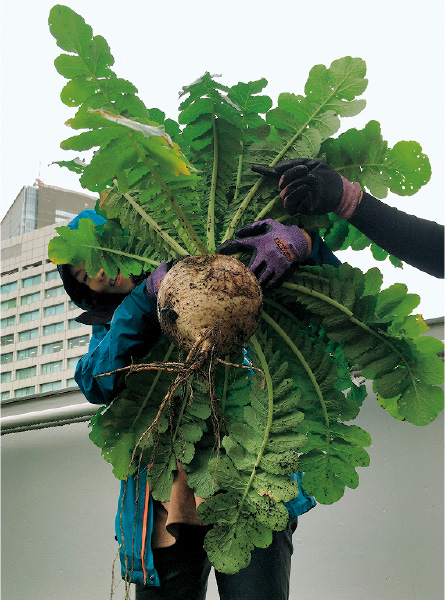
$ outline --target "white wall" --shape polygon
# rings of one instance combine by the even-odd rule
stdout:
[[[2,436],[2,597],[6,600],[108,600],[111,580],[111,566],[118,548],[114,538],[114,520],[119,488],[119,484],[100,455],[100,451],[89,441],[87,423],[81,423]]]
[[[357,423],[372,434],[371,467],[360,469],[360,487],[356,490],[347,490],[344,498],[332,506],[319,506],[300,518],[300,524],[294,536],[294,553],[290,600],[443,600],[443,412],[433,424],[426,427],[417,427],[393,419],[378,405],[371,393],[365,403]],[[89,441],[87,423],[4,435],[2,439],[2,597],[7,600],[108,600],[110,596],[111,568],[117,547],[114,537],[114,520],[119,485],[96,447]],[[211,579],[207,600],[216,600],[218,595]],[[121,600],[124,588],[121,584],[114,600]]]

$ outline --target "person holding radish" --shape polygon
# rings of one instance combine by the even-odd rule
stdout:
[[[122,484],[116,521],[116,535],[120,545],[121,571],[125,580],[136,584],[136,600],[153,599],[204,600],[210,566],[203,547],[203,539],[209,528],[197,518],[196,509],[201,501],[188,486],[186,473],[179,463],[169,503],[153,501],[144,477],[132,477]],[[117,372],[104,377],[95,377],[125,367],[146,355],[162,334],[156,310],[158,288],[171,265],[164,261],[151,273],[145,273],[137,277],[124,278],[120,273],[112,280],[101,269],[95,277],[89,277],[84,265],[58,265],[65,289],[72,300],[85,311],[76,320],[93,327],[89,349],[76,366],[75,379],[89,402],[108,405],[117,394],[121,378]],[[325,164],[309,159],[280,162],[274,167],[258,165],[252,167],[255,172],[277,180],[286,211],[291,214],[323,214],[331,211],[346,219],[387,251],[418,268],[437,277],[443,277],[443,226],[394,210],[361,190],[358,183],[351,183]],[[241,227],[231,239],[217,249],[217,254],[250,254],[249,266],[264,290],[276,287],[299,265],[341,264],[318,235],[304,230],[295,225],[286,225],[268,219]],[[249,566],[234,575],[216,574],[221,600],[274,598],[284,600],[288,597],[292,540],[298,517],[315,505],[315,500],[305,494],[299,481],[300,494],[287,505],[291,517],[285,531],[275,532],[272,544],[267,548],[255,548]],[[98,225],[106,221],[94,211],[86,210],[68,225],[75,230],[81,218],[88,218]]]
[[[439,278],[444,278],[444,226],[403,212],[387,205],[366,192],[363,192],[359,183],[349,181],[330,167],[319,161],[306,158],[282,161],[273,167],[262,165],[252,165],[252,170],[259,174],[276,180],[283,200],[285,210],[290,214],[319,215],[331,212],[346,219],[361,232],[386,251],[420,270]]]
[[[201,501],[188,486],[186,473],[179,463],[169,503],[153,501],[142,473],[122,483],[116,520],[116,536],[120,546],[121,574],[127,582],[136,583],[136,600],[151,599],[204,600],[207,587],[207,580],[211,566],[203,548],[203,539],[209,528],[197,518],[196,509]],[[89,277],[84,265],[57,265],[64,287],[71,300],[85,311],[76,320],[92,326],[92,335],[88,351],[80,360],[75,370],[75,379],[88,401],[97,404],[108,404],[116,397],[121,381],[119,373],[109,373],[129,365],[146,355],[162,335],[156,312],[157,294],[161,282],[171,265],[164,261],[151,273],[145,273],[137,277],[124,278],[120,273],[113,280],[101,269],[95,277]],[[269,219],[246,226],[237,232],[237,239],[226,242],[217,252],[223,254],[238,252],[250,254],[249,268],[254,272],[263,290],[277,286],[289,272],[301,264],[317,264],[328,263],[336,266],[340,263],[316,234],[307,232],[294,225],[287,226]],[[301,487],[300,474],[293,474],[300,487],[298,498],[286,504],[290,515],[288,526],[284,531],[274,532],[272,544],[267,548],[255,548],[249,566],[234,575],[215,573],[221,600],[270,600],[286,600],[288,596],[293,532],[297,526],[298,517],[315,506],[315,500],[305,494]],[[68,226],[76,230],[82,218],[89,218],[98,226],[106,220],[91,209],[81,212]],[[96,377],[108,372],[107,377]]]

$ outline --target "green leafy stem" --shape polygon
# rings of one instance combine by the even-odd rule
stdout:
[[[262,444],[259,451],[250,477],[245,489],[240,505],[240,510],[248,493],[265,450],[267,443],[268,443],[270,430],[273,422],[273,408],[274,404],[273,387],[272,379],[266,359],[256,336],[254,335],[251,339],[255,351],[260,361],[265,377],[268,395],[268,415]]]
[[[333,306],[348,316],[350,321],[370,334],[376,337],[384,344],[390,348],[400,359],[410,374],[415,386],[415,379],[413,376],[412,371],[404,355],[391,343],[387,337],[367,325],[355,317],[354,316],[353,312],[335,300],[324,294],[315,290],[309,288],[300,284],[285,282],[282,287],[297,291],[317,298]]]
[[[255,335],[249,338],[258,357],[264,374],[268,397],[268,405],[267,420],[262,442],[249,478],[245,486],[243,494],[237,506],[238,519],[242,514],[242,508],[252,486],[253,481],[269,440],[269,436],[273,421],[274,396],[273,391],[273,384],[272,379],[267,361],[257,337]]]
[[[186,215],[176,200],[166,183],[142,150],[132,135],[130,135],[130,140],[138,155],[142,161],[152,174],[155,181],[159,184],[185,228],[190,237],[196,245],[200,253],[207,254],[208,250],[200,239]],[[143,218],[147,220],[146,217]]]
[[[262,311],[262,317],[266,323],[272,327],[276,331],[289,347],[295,355],[306,372],[315,390],[321,406],[325,420],[327,433],[326,441],[327,449],[329,448],[330,440],[330,421],[325,401],[322,392],[314,374],[310,366],[296,345],[276,321],[269,316],[266,312]],[[278,307],[284,311],[286,310],[281,307]]]
[[[154,221],[138,203],[132,198],[130,194],[124,192],[123,196],[131,205],[141,216],[154,231],[159,234],[166,243],[176,252],[181,256],[185,256],[189,254],[187,250],[185,249],[178,243]],[[117,182],[114,183],[117,185]]]
[[[218,144],[216,123],[215,114],[213,103],[213,100],[210,95],[212,106],[212,121],[213,143],[213,157],[212,176],[210,188],[210,193],[208,210],[207,229],[207,244],[211,254],[215,251],[215,203],[218,165]]]
[[[324,100],[307,120],[287,143],[271,162],[269,166],[273,167],[284,157],[286,153],[296,142],[310,124],[335,95],[338,89],[340,89],[346,78],[346,76],[332,91],[330,95]],[[235,231],[239,222],[253,197],[261,185],[264,179],[262,175],[249,191],[236,212],[226,232],[222,241],[223,242],[231,238]]]
[[[94,250],[100,250],[114,254],[137,260],[138,261],[142,261],[156,267],[160,264],[159,262],[139,255],[135,255],[127,252],[115,249],[89,244],[82,244],[83,247],[88,248]]]
[[[141,149],[141,145],[137,142],[132,134],[128,133],[127,135],[137,154],[143,163],[148,169],[165,194],[186,230],[188,234],[195,244],[201,254],[207,254],[208,250],[200,239],[183,210],[179,205],[166,183],[148,158],[145,152]],[[102,94],[109,109],[114,111],[115,107],[106,87],[102,85],[102,81],[90,67],[87,60],[83,60],[83,66],[89,73],[89,77]],[[180,255],[189,254],[177,244],[171,237],[168,242]],[[132,205],[146,221],[146,213],[141,213],[132,201]],[[156,230],[165,238],[158,227]],[[82,59],[83,57],[79,51],[79,55]],[[127,196],[124,197],[129,200]]]

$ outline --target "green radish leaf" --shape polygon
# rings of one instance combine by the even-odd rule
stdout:
[[[443,341],[437,339],[430,336],[424,336],[418,338],[414,340],[414,344],[419,352],[428,354],[433,353],[439,353],[444,351],[444,345]]]
[[[60,48],[69,52],[80,54],[86,54],[92,38],[92,28],[86,24],[83,18],[66,6],[60,5],[56,5],[50,10],[49,21],[49,28],[52,35],[56,38],[57,44]]]
[[[87,274],[91,277],[95,277],[102,266],[103,256],[107,253],[107,265],[109,270],[106,274],[111,278],[116,276],[118,267],[125,277],[140,274],[146,261],[140,259],[121,250],[121,244],[125,244],[126,240],[117,224],[108,223],[99,233],[90,219],[80,219],[78,230],[72,230],[68,227],[55,228],[59,235],[51,240],[48,247],[48,255],[53,264],[69,264],[78,265],[86,262]],[[126,257],[123,263],[121,258]],[[117,236],[118,231],[121,235]]]
[[[130,432],[123,435],[112,448],[106,448],[102,450],[102,455],[106,461],[113,464],[113,473],[116,478],[121,480],[125,480],[136,471],[136,464],[131,465],[131,457],[136,441],[133,433]]]
[[[383,398],[377,394],[377,398],[379,405],[386,409],[392,417],[396,419],[401,421],[405,420],[404,416],[401,413],[398,405],[398,401],[400,396],[393,398]]]
[[[388,319],[396,317],[408,316],[418,305],[420,302],[420,296],[413,294],[407,294],[407,287],[403,284],[394,284],[381,292],[378,297],[376,309],[376,313],[378,317]]]
[[[314,452],[301,458],[301,469],[304,469],[305,473],[302,480],[302,484],[306,492],[311,495],[315,495],[319,502],[326,504],[331,504],[339,500],[344,494],[346,482],[351,482],[353,478],[351,467],[341,461],[336,461],[330,463],[327,457],[323,453]]]
[[[170,498],[170,494],[174,479],[174,475],[177,469],[175,454],[167,452],[160,456],[150,468],[148,476],[148,481],[154,499],[163,502],[167,502]]]
[[[214,457],[214,449],[212,445],[205,447],[201,447],[196,451],[192,461],[184,466],[187,473],[187,483],[189,487],[193,489],[196,495],[201,498],[208,498],[216,493],[220,489],[215,480],[214,474],[210,471],[209,464],[210,460]]]
[[[57,164],[58,166],[68,168],[68,171],[69,170],[78,174],[82,174],[86,165],[82,160],[78,159],[74,159],[70,161],[56,161],[50,164]]]
[[[428,182],[431,176],[431,169],[429,161],[426,155],[422,153],[422,147],[416,142],[400,141],[396,145],[386,153],[384,165],[385,170],[389,177],[389,189],[394,193],[402,196],[414,194],[424,185]]]
[[[437,416],[444,408],[444,399],[443,390],[439,387],[433,387],[420,383],[415,387],[409,387],[406,391],[397,401],[399,413],[405,420],[420,426],[424,426],[434,421]]]
[[[204,543],[204,548],[211,562],[219,572],[230,574],[235,573],[249,564],[252,550],[254,549],[254,545],[251,541],[253,537],[265,548],[272,542],[271,532],[253,519],[244,518],[241,522],[237,522],[233,524],[219,524],[212,529],[206,536]]]
[[[121,137],[124,133],[122,129],[118,127],[110,127],[97,130],[85,132],[67,139],[61,143],[61,149],[70,149],[80,151],[90,150],[91,148],[105,144],[116,138]]]
[[[413,298],[408,294],[405,286],[398,284],[380,292],[377,297],[377,306],[374,324],[368,318],[366,323],[360,321],[354,313],[357,301],[348,306],[339,301],[337,285],[332,282],[337,278],[336,270],[331,267],[325,266],[315,268],[323,278],[317,282],[314,278],[309,276],[306,280],[303,272],[299,273],[298,278],[307,285],[289,284],[282,286],[289,290],[288,294],[304,304],[308,310],[321,317],[323,325],[329,338],[340,344],[345,355],[349,360],[362,365],[363,372],[368,376],[374,376],[373,389],[383,398],[401,397],[398,402],[406,419],[415,424],[422,424],[432,421],[442,409],[442,403],[437,401],[442,391],[435,387],[442,381],[442,367],[436,361],[437,355],[418,355],[409,340],[402,338],[395,339],[379,331],[379,322],[388,320],[388,330],[391,331],[391,321],[397,320],[399,316],[391,317],[391,313],[396,313],[399,306],[402,316],[419,301],[417,296]],[[340,273],[344,282],[354,277],[354,269],[346,265],[342,265]],[[420,388],[426,400],[421,400]]]
[[[248,495],[246,499],[249,508],[259,522],[273,531],[281,531],[286,527],[289,517],[287,510],[283,503],[275,503],[272,499],[267,496],[261,496],[252,490]]]
[[[69,81],[62,90],[61,97],[62,102],[68,106],[72,107],[81,105],[84,102],[95,93],[98,88],[97,83],[89,77],[89,74],[75,76],[77,77]],[[71,59],[76,57],[67,57]]]

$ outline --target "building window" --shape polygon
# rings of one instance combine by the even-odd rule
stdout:
[[[19,332],[19,336],[18,340],[19,342],[28,341],[37,338],[39,334],[39,329],[37,328],[32,328],[34,329],[30,329]]]
[[[17,298],[10,298],[12,299],[6,300],[1,302],[1,311],[7,310],[12,308],[16,307],[17,303]]]
[[[44,308],[44,317],[54,316],[54,315],[63,313],[64,311],[64,305],[63,303],[61,304],[54,305]]]
[[[24,270],[26,270],[30,268],[34,268],[42,265],[42,261],[40,261],[38,262],[26,265],[21,268]]]
[[[4,346],[9,345],[14,343],[14,334],[8,334],[6,335],[1,337],[1,346]]]
[[[36,366],[31,366],[33,367],[29,367],[21,369],[17,369],[16,372],[16,379],[19,380],[27,378],[36,376]]]
[[[1,399],[2,401],[10,399],[10,391],[3,391],[5,392],[1,392]]]
[[[76,213],[72,213],[65,211],[57,209],[56,209],[55,213],[56,217],[56,222],[58,222],[69,219],[73,220],[76,216]]]
[[[43,331],[43,335],[48,335],[62,332],[64,328],[64,323],[62,322],[57,322],[59,323],[48,324],[50,325],[43,326],[42,331]]]
[[[81,336],[73,338],[68,339],[68,349],[83,348],[87,346],[89,341],[89,335],[83,335],[85,336]]]
[[[52,298],[62,295],[65,293],[64,287],[62,286],[57,286],[59,287],[55,287],[45,290],[45,299]]]
[[[59,390],[62,388],[62,381],[54,381],[56,382],[52,382],[41,384],[40,387],[40,392],[43,393]]]
[[[6,284],[1,285],[1,293],[7,293],[18,289],[18,281],[14,281]]]
[[[6,353],[1,355],[0,363],[3,364],[8,364],[12,362],[13,360],[13,354],[11,351],[10,353]]]
[[[22,279],[22,286],[23,288],[32,286],[41,283],[41,274],[29,277]]]
[[[46,281],[51,281],[60,278],[60,277],[59,273],[57,269],[50,271],[48,271],[45,276]]]
[[[79,356],[75,357],[72,357],[67,359],[67,369],[74,369],[77,365],[77,364],[81,357]]]
[[[42,354],[44,355],[61,351],[63,348],[63,341],[53,342],[55,343],[46,344],[42,345]]]
[[[25,295],[21,297],[21,305],[27,305],[40,300],[40,292],[36,292],[34,293]]]
[[[77,384],[74,378],[69,378],[71,379],[67,379],[66,384],[67,387],[77,387]]]
[[[1,319],[0,324],[1,322],[1,327],[2,329],[6,327],[13,326],[15,323],[15,316],[9,316],[11,317],[6,317]]]
[[[17,360],[23,360],[29,358],[36,357],[37,355],[37,347],[31,347],[22,350],[18,350],[17,353]]]
[[[25,191],[22,211],[21,228],[21,234],[35,230],[37,226],[37,220],[39,189],[29,186],[25,186],[24,191]]]
[[[3,383],[7,383],[11,382],[12,374],[12,372],[8,371],[10,372],[2,372],[0,375],[0,382]]]
[[[20,323],[26,323],[39,318],[40,317],[40,313],[39,309],[36,310],[24,313],[21,314],[19,318]]]
[[[56,361],[45,363],[41,365],[41,374],[44,375],[50,374],[56,372],[58,372],[62,370],[63,361],[59,360],[61,361]]]
[[[80,323],[74,319],[70,319],[68,323],[68,329],[71,330],[79,328],[85,326],[81,323]]]
[[[35,386],[29,386],[24,388],[16,389],[15,392],[15,396],[16,398],[31,395],[35,393]]]
[[[18,273],[19,268],[16,268],[11,270],[3,272],[1,274],[2,277],[13,274]],[[16,254],[13,256],[17,256],[20,255],[21,251],[21,244],[18,244],[18,245],[11,247],[13,248],[20,247],[20,251]]]
[[[69,301],[68,304],[68,310],[74,310],[79,309],[79,305],[78,307],[73,301]]]

